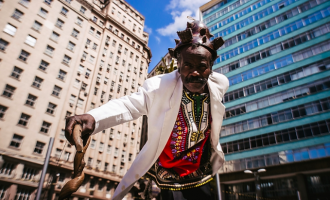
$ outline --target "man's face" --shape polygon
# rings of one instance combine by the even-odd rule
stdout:
[[[184,86],[191,92],[196,93],[202,93],[205,91],[205,87],[207,83],[208,78],[211,73],[211,68],[212,54],[208,50],[201,46],[197,47],[197,46],[182,47],[184,48],[180,51],[181,57],[178,61],[179,73],[181,74],[181,78]]]

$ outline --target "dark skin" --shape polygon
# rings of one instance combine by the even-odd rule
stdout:
[[[213,63],[212,54],[208,50],[201,46],[185,46],[180,51],[180,58],[178,58],[178,72],[180,73],[183,84],[186,89],[191,92],[199,94],[202,93],[207,92],[207,81],[209,76],[212,72],[211,68]],[[95,127],[95,121],[94,117],[88,114],[84,114],[82,115],[78,115],[66,118],[65,135],[69,142],[73,145],[75,144],[72,138],[72,134],[74,126],[78,124],[82,125],[82,137],[88,137],[94,131]]]

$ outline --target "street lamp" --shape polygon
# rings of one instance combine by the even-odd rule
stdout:
[[[262,195],[260,183],[260,180],[259,173],[264,172],[266,172],[266,169],[262,169],[264,168],[260,169],[256,170],[258,171],[244,170],[244,173],[250,174],[254,174],[255,179],[256,195],[256,200],[259,200]]]

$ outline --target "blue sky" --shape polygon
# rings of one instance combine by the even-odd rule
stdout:
[[[175,45],[174,38],[178,38],[176,32],[185,29],[187,21],[188,21],[187,16],[191,16],[198,19],[198,10],[200,6],[206,3],[211,0],[125,0],[145,17],[145,31],[149,33],[149,46],[152,52],[152,60],[149,66],[149,71],[151,71],[164,55],[168,52],[168,48],[173,48]]]

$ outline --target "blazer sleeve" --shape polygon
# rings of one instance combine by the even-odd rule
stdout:
[[[148,109],[150,106],[152,99],[153,92],[150,86],[151,85],[150,81],[146,80],[143,86],[139,88],[137,92],[127,96],[122,97],[118,99],[112,100],[101,106],[88,112],[87,113],[93,116],[95,120],[95,128],[93,134],[97,133],[103,130],[126,122],[134,120],[138,118],[143,115],[148,115]]]

